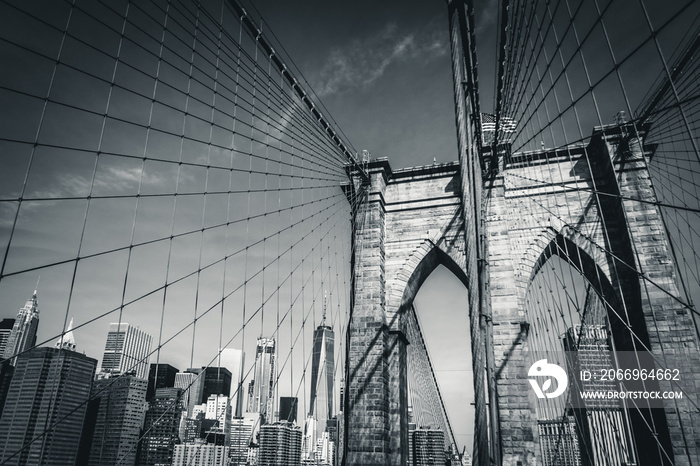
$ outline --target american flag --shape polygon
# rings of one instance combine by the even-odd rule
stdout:
[[[486,113],[481,113],[482,121],[482,133],[491,132],[491,133],[495,132],[496,126],[496,119],[495,115]],[[517,123],[514,119],[506,117],[500,117],[500,130],[506,134],[511,133],[515,131],[517,127]]]

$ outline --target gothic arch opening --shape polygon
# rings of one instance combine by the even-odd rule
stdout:
[[[468,287],[468,279],[463,269],[446,253],[437,247],[433,247],[422,259],[412,272],[403,291],[401,302],[399,310],[401,312],[411,305],[422,285],[438,266],[442,265],[448,270],[462,283],[465,288]]]
[[[474,399],[467,275],[452,257],[437,247],[432,247],[416,266],[405,285],[399,310],[408,341],[407,355],[409,395],[409,426],[416,429],[426,428],[451,430],[452,434],[445,432],[445,448],[454,443],[460,454],[465,448],[471,455],[474,433]],[[447,413],[448,420],[438,419],[437,411]],[[437,390],[437,394],[431,392]]]
[[[440,264],[432,272],[423,283],[415,297],[414,304],[425,342],[428,349],[435,374],[450,420],[452,429],[460,451],[464,448],[471,454],[474,434],[474,409],[473,370],[471,364],[471,338],[469,334],[469,321],[466,317],[468,300],[466,286],[448,268]],[[445,345],[444,341],[450,341],[450,345]]]
[[[564,299],[570,313],[572,306],[579,311],[583,311],[584,307],[577,307],[576,300],[571,297],[581,295],[581,290],[586,289],[592,299],[598,299],[602,307],[598,315],[589,318],[587,324],[603,324],[601,319],[605,318],[618,350],[637,350],[640,343],[648,345],[648,336],[645,324],[640,314],[633,312],[638,308],[641,298],[638,283],[629,277],[629,268],[617,262],[614,266],[600,263],[601,256],[597,260],[571,240],[560,233],[556,235],[543,250],[534,264],[529,277],[526,294],[530,292],[537,277],[546,277],[551,288],[558,291],[560,300]],[[568,322],[570,326],[581,324],[583,312],[573,314]],[[612,277],[605,271],[612,269]]]
[[[629,294],[638,293],[638,289],[625,289],[625,277],[613,276],[614,284],[590,255],[561,235],[557,235],[544,250],[533,266],[524,299],[525,318],[529,325],[528,336],[530,355],[528,365],[544,358],[566,369],[570,385],[561,397],[543,400],[533,397],[536,409],[540,447],[541,462],[547,464],[566,459],[556,457],[567,442],[576,444],[582,464],[607,464],[600,461],[612,459],[614,464],[668,464],[662,451],[671,451],[666,420],[661,411],[651,409],[643,403],[615,402],[593,406],[586,403],[582,409],[578,392],[593,387],[581,381],[580,374],[581,364],[573,371],[572,356],[579,362],[585,357],[589,364],[614,366],[620,353],[630,348],[632,343],[639,345],[647,333],[632,335],[636,330],[633,312],[641,313],[639,308],[631,308],[630,304],[639,298]],[[623,389],[622,385],[610,384],[605,390]],[[654,380],[645,388],[653,389]],[[625,298],[626,307],[621,304]]]

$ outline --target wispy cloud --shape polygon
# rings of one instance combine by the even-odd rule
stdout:
[[[105,193],[114,194],[135,195],[138,191],[139,181],[145,186],[164,186],[169,184],[174,185],[174,180],[153,170],[148,170],[142,175],[142,167],[129,167],[129,168],[110,166],[95,176],[94,182],[88,177],[79,174],[67,173],[54,174],[39,188],[28,191],[25,195],[26,200],[39,199],[44,199],[44,203],[53,202],[49,200],[70,197],[83,197],[88,195],[92,187],[93,194],[101,195]],[[186,173],[180,173],[180,181],[191,181],[193,177]],[[39,207],[39,204],[31,203],[31,206]],[[30,204],[25,204],[24,209]]]
[[[449,54],[449,46],[444,28],[440,28],[437,20],[432,20],[421,30],[405,33],[394,23],[390,23],[380,30],[361,39],[356,39],[345,46],[332,50],[320,69],[309,78],[317,94],[321,96],[337,93],[341,93],[350,89],[367,88],[381,78],[387,69],[394,63],[418,60],[425,64],[436,58]]]
[[[151,170],[144,173],[142,180],[141,168],[127,168],[111,166],[107,168],[100,176],[95,178],[94,183],[88,178],[82,175],[70,173],[54,174],[41,189],[33,189],[25,194],[25,201],[21,206],[20,217],[34,214],[45,209],[54,209],[58,204],[58,199],[75,197],[80,198],[88,195],[92,186],[93,194],[102,195],[107,194],[130,195],[137,195],[140,180],[143,186],[149,186],[151,191],[159,187],[166,188],[174,187],[174,179]],[[18,202],[2,201],[0,205],[0,229],[10,229],[14,223]],[[180,173],[180,183],[192,182],[195,178],[189,173]],[[33,199],[42,199],[34,202]]]
[[[0,202],[0,229],[10,229],[14,223],[15,216],[18,202]]]

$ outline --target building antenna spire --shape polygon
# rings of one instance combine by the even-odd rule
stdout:
[[[37,281],[34,292],[34,295],[38,294],[37,293],[38,288],[40,280],[40,276],[39,274]]]
[[[324,289],[323,313],[321,326],[325,326],[326,325],[326,321],[327,303],[327,293]]]

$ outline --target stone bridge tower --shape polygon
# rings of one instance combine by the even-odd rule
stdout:
[[[461,193],[460,165],[456,163],[440,164],[393,171],[386,159],[379,159],[367,165],[370,178],[365,201],[356,214],[354,244],[355,260],[354,303],[351,319],[348,388],[346,400],[348,412],[347,464],[406,464],[408,439],[406,347],[404,312],[409,309],[420,286],[435,268],[442,263],[468,287],[475,287],[467,275],[464,221]],[[469,303],[464,303],[465,320],[469,311]]]
[[[547,151],[502,155],[499,169],[484,185],[489,284],[493,329],[493,343],[501,450],[504,465],[536,464],[539,453],[534,409],[536,397],[523,383],[527,376],[528,338],[531,317],[525,311],[525,296],[536,275],[553,255],[558,256],[574,268],[605,304],[616,351],[649,351],[668,368],[676,368],[685,375],[678,384],[662,383],[655,387],[660,390],[684,390],[684,400],[665,402],[665,409],[628,410],[637,448],[637,464],[659,465],[660,448],[667,464],[700,464],[699,447],[695,439],[700,438],[700,417],[697,410],[700,387],[700,353],[691,311],[683,304],[669,242],[647,167],[653,148],[642,146],[647,128],[625,123],[595,128],[588,144]]]
[[[369,181],[365,184],[365,199],[354,217],[354,299],[350,326],[348,366],[346,464],[406,464],[407,434],[406,341],[403,318],[425,278],[442,263],[466,285],[470,302],[464,302],[464,316],[471,328],[476,408],[475,458],[512,466],[537,465],[539,453],[535,399],[527,381],[529,323],[524,304],[529,285],[547,260],[556,254],[574,267],[605,302],[617,350],[649,349],[656,357],[687,375],[679,384],[688,399],[666,402],[666,408],[632,413],[632,425],[638,449],[638,465],[650,460],[658,464],[658,444],[669,456],[668,464],[698,464],[699,419],[694,404],[700,389],[700,354],[691,314],[680,302],[674,266],[661,215],[654,200],[641,134],[625,124],[595,129],[589,145],[502,156],[499,170],[476,189],[467,182],[464,163],[439,164],[393,171],[385,159],[368,164]],[[469,231],[482,215],[488,265],[479,271],[475,237]],[[475,192],[483,208],[476,212],[467,195]],[[487,300],[490,315],[485,315],[479,299]],[[661,391],[674,389],[667,383],[659,384]],[[488,286],[480,288],[480,277]],[[492,413],[486,412],[489,398]],[[632,199],[649,199],[644,204]],[[489,397],[484,387],[491,386]]]

